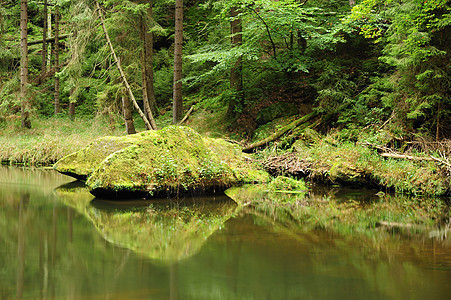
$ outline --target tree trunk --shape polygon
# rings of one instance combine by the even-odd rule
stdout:
[[[120,74],[121,79],[128,94],[134,106],[137,110],[140,116],[143,120],[147,128],[151,126],[147,118],[142,111],[139,106],[135,98],[128,82],[123,71],[112,44],[106,29],[105,24],[103,17],[103,15],[99,4],[98,1],[95,1],[102,27],[103,30],[105,35],[106,40],[112,54],[114,61],[115,62],[117,67]]]
[[[144,47],[146,55],[145,56],[146,62],[145,64],[147,80],[147,88],[149,104],[151,111],[155,113],[157,112],[157,108],[154,89],[154,84],[153,61],[153,33],[149,31],[148,25],[149,19],[153,19],[153,1],[150,1],[148,10],[147,11],[147,17],[145,25],[144,43]]]
[[[76,103],[71,101],[69,104],[69,115],[71,120],[74,120],[75,116],[75,109]]]
[[[28,83],[28,61],[27,30],[28,17],[27,10],[27,0],[21,0],[21,14],[20,21],[21,53],[20,76],[20,86],[21,108],[21,126],[24,128],[31,128],[30,113],[30,103],[28,99],[27,87]]]
[[[232,119],[237,116],[237,112],[236,108],[243,105],[243,97],[242,70],[242,59],[240,56],[236,61],[230,72],[230,86],[233,92],[232,98],[231,98],[228,106],[227,115],[228,119]],[[232,47],[236,47],[242,45],[242,27],[241,20],[237,17],[239,13],[236,7],[232,7],[230,13],[233,19],[231,22],[231,35],[232,33],[231,41]]]
[[[43,17],[43,30],[42,49],[42,58],[41,73],[44,74],[46,73],[46,68],[47,50],[47,21],[48,15],[47,17],[48,12],[48,8],[47,3],[48,0],[44,0]]]
[[[51,24],[52,19],[51,17],[52,15],[50,7],[48,5],[47,22],[47,41],[49,44],[47,48],[47,58],[46,60],[47,68],[51,68],[50,67],[51,60],[52,46],[49,40],[51,38],[52,32],[52,22]]]
[[[60,71],[59,62],[59,19],[60,17],[59,12],[59,8],[57,5],[55,8],[55,41],[54,46],[55,52],[54,56],[55,62],[55,85],[54,90],[55,88],[54,103],[54,112],[56,116],[61,111],[60,106],[60,81],[57,73]]]
[[[127,96],[123,95],[122,96],[122,107],[125,121],[126,133],[129,134],[134,134],[136,133],[133,121],[132,115],[132,111],[130,102]]]
[[[75,116],[75,108],[76,102],[70,99],[72,98],[70,96],[69,98],[69,116],[71,120],[74,120]],[[75,88],[71,88],[70,93],[71,96],[73,95],[74,91]]]
[[[4,31],[3,20],[3,15],[1,10],[0,12],[0,46],[3,42],[3,35]],[[0,6],[3,6],[3,0],[0,0]]]
[[[143,101],[145,113],[146,117],[152,127],[146,129],[150,130],[156,130],[157,128],[155,121],[153,117],[149,101],[147,87],[148,86],[147,81],[147,77],[145,71],[144,63],[145,59],[143,54],[143,58],[142,60],[143,64],[142,71],[142,83]]]
[[[152,89],[152,95],[153,93],[153,82],[149,83],[148,71],[149,67],[148,51],[147,40],[147,27],[145,18],[141,18],[141,38],[143,41],[143,46],[141,54],[142,72],[142,85],[143,101],[144,111],[147,118],[152,128],[146,128],[149,130],[156,130],[157,128],[155,121],[153,117],[152,110],[150,103],[151,103],[149,92],[149,85]],[[152,73],[152,82],[153,80],[153,71]]]
[[[182,86],[182,55],[183,33],[183,0],[176,0],[175,5],[175,30],[174,53],[174,65],[173,100],[173,124],[177,124],[179,120],[183,117]]]

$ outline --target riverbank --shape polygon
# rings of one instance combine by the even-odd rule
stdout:
[[[104,136],[111,135],[116,136],[125,135],[125,131],[119,126],[111,126],[107,120],[101,117],[95,118],[89,118],[85,117],[77,119],[73,121],[66,117],[54,117],[46,119],[39,119],[33,120],[33,125],[32,129],[24,129],[20,127],[20,120],[12,120],[7,123],[3,123],[0,129],[0,161],[4,164],[21,164],[31,166],[43,165],[44,166],[50,166],[58,160],[67,155],[85,147],[95,139]]]
[[[434,159],[437,155],[419,152],[406,154],[401,154],[381,152],[372,146],[365,143],[344,141],[345,142],[330,141],[330,137],[326,137],[307,144],[301,140],[295,143],[291,151],[263,158],[263,163],[268,171],[274,175],[285,174],[294,177],[306,178],[310,181],[334,185],[375,187],[387,191],[392,191],[404,194],[438,196],[449,196],[451,192],[450,169],[446,164]]]
[[[322,136],[312,130],[297,137],[295,142],[289,151],[277,149],[277,143],[256,154],[262,164],[273,175],[285,174],[294,177],[303,177],[312,182],[319,182],[331,185],[343,185],[376,187],[382,190],[416,195],[449,196],[451,191],[449,168],[438,162],[430,159],[432,153],[409,152],[410,156],[418,159],[383,157],[378,149],[362,140],[355,142],[339,139],[337,134]],[[21,129],[18,121],[3,124],[0,133],[0,160],[5,164],[44,165],[49,166],[65,156],[81,149],[97,138],[105,136],[120,136],[125,135],[125,130],[119,122],[114,123],[102,117],[77,119],[75,123],[66,117],[52,117],[52,118],[35,120],[32,130]],[[192,117],[188,125],[196,129],[204,135],[211,135],[212,132],[202,130],[202,118]],[[138,132],[145,128],[137,125]],[[216,130],[213,135],[218,136]]]

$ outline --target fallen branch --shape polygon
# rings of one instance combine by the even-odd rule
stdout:
[[[282,128],[278,131],[270,136],[246,147],[242,150],[243,152],[248,153],[252,152],[255,149],[263,146],[275,140],[290,130],[304,123],[309,121],[313,118],[319,114],[317,112],[313,112],[309,114],[308,114],[297,120],[296,120]]]
[[[43,43],[43,39],[40,40],[30,41],[27,42],[27,45],[33,45]],[[58,39],[63,39],[71,36],[73,34],[66,34],[58,36]],[[53,42],[55,41],[55,37],[48,37],[50,38],[46,38],[46,42]]]
[[[433,158],[429,157],[419,157],[407,155],[394,153],[381,153],[380,155],[384,157],[387,157],[399,159],[404,159],[420,161],[426,160],[429,161],[435,160]]]
[[[451,168],[451,163],[450,163],[446,161],[435,157],[431,155],[430,157],[432,161],[433,160],[436,161],[448,167],[449,168]]]
[[[146,128],[153,128],[149,121],[145,115],[140,108],[134,96],[130,86],[126,78],[122,68],[115,52],[107,31],[106,29],[104,20],[102,12],[99,4],[98,1],[95,1],[96,7],[97,8],[102,27],[106,39],[115,63],[118,69],[121,78],[125,88],[134,106],[143,120],[146,126]]]
[[[188,118],[194,109],[194,106],[191,106],[191,107],[188,111],[184,117],[178,124],[179,125],[183,124]]]

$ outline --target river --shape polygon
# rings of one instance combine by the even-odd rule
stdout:
[[[445,235],[437,236],[393,231],[375,234],[347,234],[315,228],[291,228],[274,217],[248,207],[237,206],[228,196],[204,197],[149,201],[111,201],[94,199],[81,184],[52,170],[9,167],[0,167],[0,298],[57,299],[447,299],[451,294],[451,244]]]

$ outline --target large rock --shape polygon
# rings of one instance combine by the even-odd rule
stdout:
[[[241,151],[240,147],[220,139],[203,138],[191,128],[185,127],[170,126],[158,131],[151,131],[120,138],[103,138],[96,141],[86,148],[64,158],[54,166],[59,172],[81,178],[87,178],[86,184],[93,195],[106,197],[141,196],[139,197],[170,195],[189,192],[220,192],[232,186],[244,183],[261,182],[268,180],[268,174],[257,169]]]
[[[110,136],[103,137],[96,140],[86,147],[61,159],[53,166],[55,170],[61,173],[75,178],[80,180],[85,181],[89,175],[91,175],[103,160],[111,154],[126,147],[131,145],[141,139],[152,133],[153,132],[147,131],[142,133],[120,137]]]

